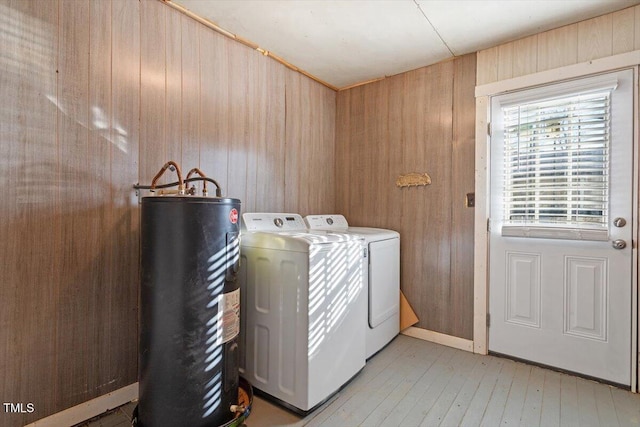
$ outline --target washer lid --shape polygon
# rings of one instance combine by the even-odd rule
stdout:
[[[377,241],[389,239],[399,238],[400,234],[396,231],[388,229],[375,228],[363,227],[349,227],[345,232],[350,233],[363,237],[366,241]]]
[[[241,246],[248,247],[303,252],[310,252],[314,247],[321,250],[323,246],[327,246],[357,243],[358,246],[363,245],[364,241],[360,236],[344,233],[337,233],[326,231],[313,232],[303,231],[249,231],[245,230],[242,234],[241,239]]]
[[[376,241],[396,238],[400,237],[399,233],[393,230],[377,228],[363,227],[350,227],[346,219],[343,215],[333,214],[328,215],[309,215],[304,218],[309,230],[330,230],[355,234],[364,238],[368,241]]]

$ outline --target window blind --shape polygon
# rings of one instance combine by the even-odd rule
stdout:
[[[504,136],[504,193],[505,225],[543,226],[553,224],[569,227],[608,228],[609,182],[610,102],[611,90],[578,94],[502,107]]]

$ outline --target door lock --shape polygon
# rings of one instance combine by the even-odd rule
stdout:
[[[624,218],[618,217],[616,218],[615,218],[613,222],[614,226],[619,227],[623,227],[626,225],[626,221]]]
[[[626,243],[625,241],[621,239],[617,239],[617,240],[612,241],[612,247],[615,249],[623,249],[626,247]]]

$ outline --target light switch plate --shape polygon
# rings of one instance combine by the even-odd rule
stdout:
[[[470,207],[471,208],[475,207],[475,193],[467,193],[465,203],[466,207]]]

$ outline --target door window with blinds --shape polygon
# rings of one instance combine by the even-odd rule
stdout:
[[[609,188],[611,171],[610,158],[611,131],[612,101],[617,85],[615,78],[605,76],[504,95],[493,100],[492,117],[495,132],[491,140],[502,144],[502,155],[491,160],[501,162],[502,175],[498,177],[502,195],[501,225],[503,236],[562,238],[590,240],[608,240],[610,193]]]

